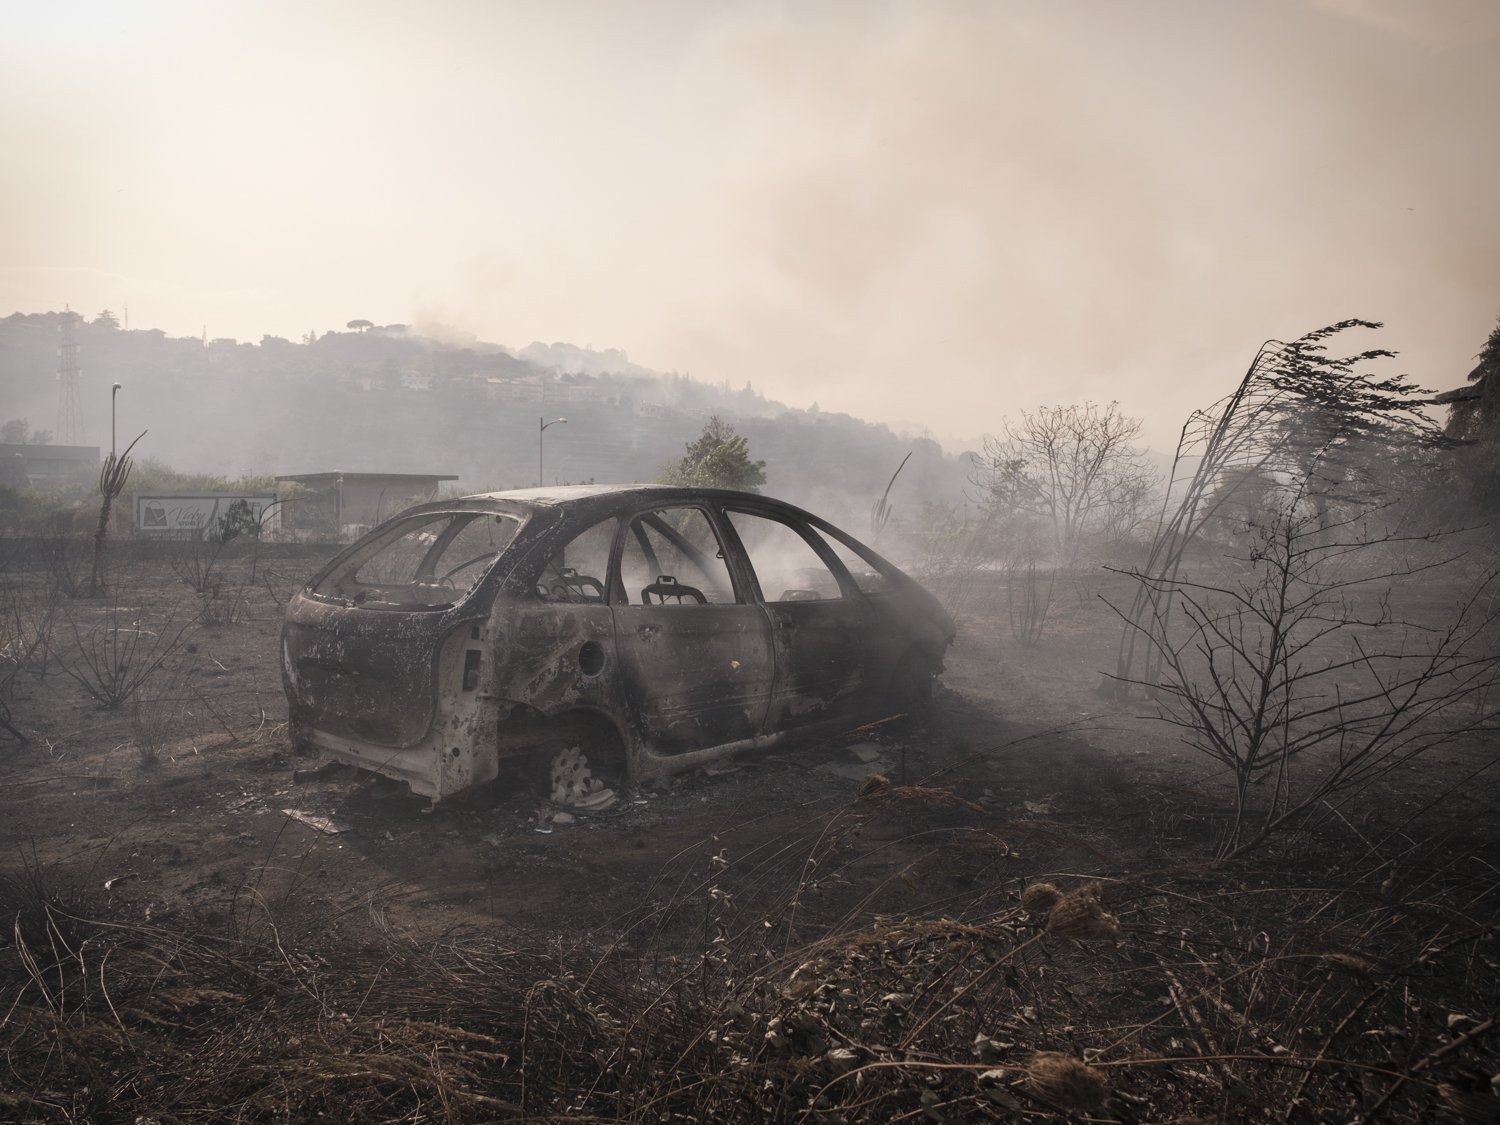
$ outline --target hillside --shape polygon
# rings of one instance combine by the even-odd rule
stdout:
[[[913,453],[892,500],[909,511],[925,502],[962,502],[967,459],[945,453],[937,443],[844,415],[786,407],[745,386],[739,390],[634,365],[621,351],[595,351],[564,343],[535,343],[516,350],[478,341],[446,342],[423,337],[400,325],[315,334],[296,342],[266,335],[259,343],[170,337],[158,330],[124,330],[97,319],[76,325],[81,375],[78,444],[109,445],[109,385],[119,381],[118,432],[122,443],[147,429],[137,452],[187,471],[232,475],[305,473],[329,470],[451,473],[464,490],[526,485],[536,482],[538,417],[569,419],[545,433],[546,480],[649,481],[697,435],[709,414],[720,414],[748,436],[754,457],[767,461],[768,493],[861,520],[903,456]],[[58,429],[56,369],[61,313],[15,314],[0,320],[0,420],[25,416],[38,429]]]

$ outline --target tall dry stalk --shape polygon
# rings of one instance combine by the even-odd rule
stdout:
[[[872,505],[871,518],[872,543],[878,546],[881,536],[889,522],[894,511],[889,502],[889,495],[899,475],[909,460],[912,454],[908,452],[892,475],[881,497]]]
[[[1246,483],[1291,476],[1293,480],[1307,480],[1309,467],[1350,469],[1342,454],[1363,443],[1390,449],[1440,441],[1441,434],[1422,411],[1427,401],[1418,387],[1403,377],[1379,378],[1360,369],[1371,361],[1395,354],[1380,348],[1342,356],[1327,355],[1326,341],[1352,328],[1380,328],[1379,322],[1350,319],[1312,331],[1290,342],[1271,340],[1261,346],[1235,391],[1209,408],[1192,413],[1181,430],[1150,549],[1121,636],[1115,672],[1102,689],[1123,699],[1132,684],[1153,684],[1161,669],[1159,644],[1172,621],[1178,579],[1189,551],[1201,545],[1206,527],[1234,504]],[[1326,510],[1330,488],[1323,488],[1315,502]]]
[[[100,471],[99,486],[101,505],[94,537],[93,561],[89,589],[89,597],[98,597],[106,591],[105,561],[110,517],[114,503],[123,492],[133,467],[129,454],[145,434],[144,430],[119,456],[112,450],[106,457]]]

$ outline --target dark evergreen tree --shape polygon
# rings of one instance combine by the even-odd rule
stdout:
[[[732,426],[715,414],[707,422],[700,437],[686,445],[684,457],[665,466],[660,480],[664,483],[701,487],[713,487],[757,491],[766,481],[765,462],[750,460],[747,437],[736,433]]]

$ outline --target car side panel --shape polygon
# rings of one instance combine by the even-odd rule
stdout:
[[[863,599],[842,598],[817,601],[771,603],[766,606],[775,636],[778,668],[773,698],[771,726],[775,729],[791,728],[851,716],[860,711],[860,704],[870,696],[878,655],[873,629],[878,620]]]
[[[495,671],[486,692],[502,706],[518,704],[546,715],[576,708],[613,712],[623,708],[624,699],[620,684],[611,611],[603,604],[551,604],[521,599],[499,600],[492,620],[491,663]]]
[[[622,681],[634,719],[645,745],[660,753],[677,753],[756,736],[764,730],[770,702],[775,665],[769,624],[762,607],[742,604],[668,605],[617,605],[614,611],[615,637]]]

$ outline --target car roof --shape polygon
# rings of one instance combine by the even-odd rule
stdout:
[[[547,526],[573,525],[607,517],[639,505],[716,500],[752,510],[769,511],[800,518],[818,527],[832,527],[827,521],[793,504],[756,493],[726,489],[653,484],[591,484],[518,489],[473,494],[442,501],[432,501],[408,510],[397,517],[448,510],[509,511],[515,514],[517,508],[530,509],[533,515],[546,517]]]
[[[539,506],[566,506],[586,501],[610,498],[642,498],[681,499],[708,496],[731,497],[759,500],[764,498],[756,494],[720,489],[637,483],[633,484],[600,484],[548,486],[472,494],[461,498],[465,500],[481,500],[492,499]]]
[[[731,501],[746,507],[777,511],[819,522],[816,517],[795,506],[771,497],[736,490],[652,484],[615,484],[611,485],[574,485],[519,489],[469,495],[447,503],[480,508],[486,505],[527,507],[537,513],[550,512],[556,518],[569,522],[603,517],[633,507],[661,503],[688,503],[707,500]],[[435,508],[441,505],[432,504],[423,507]]]

